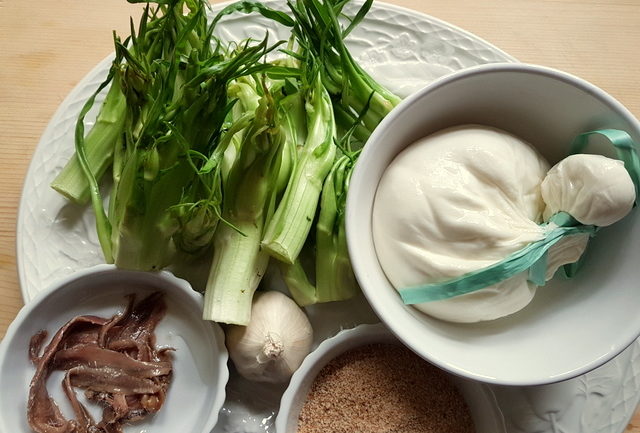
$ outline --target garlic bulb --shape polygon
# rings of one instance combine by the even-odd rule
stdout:
[[[231,325],[226,328],[226,342],[229,353],[238,372],[245,378],[256,381],[276,383],[287,381],[302,362],[311,349],[313,332],[309,321],[304,312],[299,308],[295,302],[281,292],[274,291],[256,292],[253,299],[250,323],[246,326]]]

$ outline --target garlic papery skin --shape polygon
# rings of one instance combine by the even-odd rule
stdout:
[[[231,358],[238,372],[245,378],[255,381],[277,383],[286,382],[300,365],[311,349],[313,332],[310,322],[301,308],[291,299],[281,292],[273,291],[255,293],[252,303],[251,320],[247,326],[231,325],[226,328],[226,344]]]

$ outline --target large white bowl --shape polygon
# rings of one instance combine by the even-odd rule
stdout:
[[[349,252],[357,278],[368,300],[378,315],[402,341],[426,359],[455,374],[492,383],[510,385],[531,385],[555,382],[580,375],[610,360],[639,336],[640,330],[640,225],[637,208],[621,222],[602,230],[590,245],[585,266],[576,278],[566,281],[554,280],[539,289],[532,303],[520,312],[506,318],[477,324],[455,324],[434,319],[403,303],[378,264],[372,236],[371,213],[377,186],[386,167],[399,152],[417,139],[449,126],[472,123],[488,125],[506,130],[531,143],[553,164],[567,155],[569,144],[577,134],[595,129],[616,128],[626,131],[640,144],[640,123],[625,107],[601,89],[579,78],[553,69],[524,64],[500,64],[472,68],[440,79],[402,102],[378,127],[365,146],[351,180],[347,203],[346,222]],[[589,150],[612,156],[611,151],[602,143],[596,142]]]
[[[159,412],[125,431],[151,431],[158,433],[188,432],[193,433],[209,433],[214,427],[225,398],[225,387],[228,379],[227,352],[224,343],[224,335],[219,325],[201,320],[203,300],[200,294],[192,290],[188,283],[166,272],[153,273],[120,270],[110,265],[100,265],[77,273],[55,284],[42,292],[21,310],[9,328],[0,346],[0,432],[30,432],[26,416],[28,388],[35,369],[27,358],[30,337],[42,329],[49,330],[49,338],[66,322],[75,316],[90,314],[109,317],[126,306],[125,294],[136,293],[138,302],[145,295],[157,290],[164,292],[167,312],[155,331],[158,345],[173,347],[173,376],[165,403]],[[48,390],[68,419],[74,418],[60,384],[60,374],[53,372],[47,384]],[[102,410],[93,405],[86,406],[98,421]]]
[[[299,415],[308,393],[316,377],[322,368],[331,360],[349,350],[369,344],[378,343],[394,343],[401,344],[395,336],[382,324],[360,325],[354,328],[342,331],[335,336],[324,341],[311,354],[307,356],[302,364],[293,375],[287,388],[282,398],[275,424],[277,433],[296,433]],[[489,387],[485,384],[452,376],[452,380],[466,401],[475,426],[477,433],[506,433],[504,421],[493,394]]]

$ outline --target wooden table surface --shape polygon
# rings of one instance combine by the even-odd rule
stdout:
[[[124,35],[128,29],[128,16],[139,16],[141,6],[128,4],[123,0],[43,0],[36,2],[21,0],[0,0],[0,144],[2,152],[2,165],[0,169],[0,337],[4,335],[8,326],[22,305],[16,266],[15,230],[17,210],[23,182],[32,153],[47,123],[65,96],[92,67],[112,51],[112,29]],[[640,0],[387,0],[393,3],[429,14],[465,29],[489,41],[522,61],[550,66],[575,74],[605,89],[622,102],[635,116],[640,116]],[[640,433],[640,411],[635,414],[626,432]]]

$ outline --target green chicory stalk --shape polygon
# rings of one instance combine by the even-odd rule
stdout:
[[[287,0],[291,17],[260,2],[244,0],[228,5],[214,18],[216,22],[226,15],[238,12],[249,13],[256,12],[271,20],[291,29],[292,36],[298,45],[298,50],[284,50],[287,54],[303,63],[311,58],[317,59],[323,84],[333,99],[336,119],[339,130],[348,131],[357,119],[361,127],[354,135],[363,144],[379,123],[402,99],[380,84],[367,73],[352,56],[345,44],[345,40],[364,18],[373,4],[373,0],[366,0],[353,17],[347,17],[343,10],[349,0]],[[344,18],[349,21],[346,27],[342,26],[338,17]],[[366,114],[361,116],[367,106]]]
[[[348,1],[316,0],[288,0],[288,4],[296,22],[292,29],[292,33],[304,52],[308,52],[321,61],[323,82],[342,113],[335,118],[345,120],[339,126],[345,130],[350,129],[357,118],[369,135],[384,117],[400,102],[400,98],[374,80],[357,62],[346,47],[344,40],[362,20],[371,7],[373,0],[367,0],[350,21],[347,27],[343,28],[338,19]]]
[[[229,172],[240,146],[243,132],[253,121],[260,97],[255,92],[255,81],[249,76],[238,76],[227,85],[227,97],[232,101],[224,111],[228,115],[222,128],[223,134],[211,156],[204,155],[193,149],[189,151],[193,166],[198,175],[198,181],[185,190],[179,204],[172,208],[173,214],[178,222],[178,226],[173,236],[174,243],[179,250],[190,255],[198,255],[210,248],[216,228],[221,220],[228,224],[222,217],[221,212],[223,196],[222,185],[227,180]],[[187,147],[186,139],[182,138]]]
[[[285,151],[286,142],[284,134],[277,121],[277,107],[273,97],[265,87],[252,123],[243,134],[243,141],[224,188],[223,216],[229,224],[221,225],[216,231],[213,242],[214,249],[213,258],[205,293],[203,319],[219,322],[242,325],[247,325],[250,317],[253,294],[266,270],[270,256],[259,248],[264,228],[274,211],[276,198],[279,192],[276,187],[282,164],[282,155]]]
[[[360,152],[348,152],[336,159],[323,185],[319,215],[316,225],[315,238],[315,268],[313,273],[315,277],[315,285],[309,281],[302,259],[298,259],[292,264],[280,264],[280,270],[294,300],[301,306],[350,299],[360,291],[350,264],[346,240],[345,217],[346,196],[353,168]]]
[[[316,227],[316,291],[317,303],[350,299],[358,293],[359,289],[350,262],[347,246],[345,220],[346,200],[349,183],[356,160],[358,154],[353,155],[344,155],[336,160],[324,184],[321,200],[319,217]]]
[[[124,132],[125,122],[127,115],[127,101],[124,93],[125,88],[135,82],[139,83],[145,79],[141,77],[132,78],[130,73],[128,80],[121,80],[118,74],[110,73],[104,85],[111,84],[94,125],[86,136],[81,138],[85,161],[79,161],[77,153],[73,155],[62,170],[51,183],[51,187],[76,204],[85,204],[90,197],[90,181],[82,166],[86,165],[98,182],[114,160],[114,152],[118,146],[118,141]],[[160,4],[152,10],[148,3],[140,19],[137,35],[131,20],[131,34],[124,42],[129,48],[124,56],[122,50],[116,55],[111,67],[112,71],[117,71],[121,74],[126,74],[127,66],[123,60],[130,59],[135,63],[148,64],[161,58],[171,44],[177,42],[170,37],[169,31],[176,26],[168,21],[182,16],[182,6],[186,3],[193,11],[199,6],[197,1],[190,0],[186,2],[173,0],[167,7]],[[114,35],[116,47],[121,43]],[[136,89],[144,94],[144,89]],[[133,3],[137,1],[128,0]]]
[[[197,177],[187,153],[192,149],[206,155],[206,147],[216,128],[191,128],[188,124],[205,113],[208,107],[202,103],[209,95],[201,90],[198,78],[204,63],[215,58],[218,63],[222,58],[212,47],[203,6],[177,1],[167,5],[159,5],[157,12],[162,11],[162,26],[153,26],[158,29],[152,32],[149,25],[141,24],[138,34],[132,33],[129,45],[116,42],[116,50],[126,61],[121,74],[128,106],[124,144],[116,150],[118,163],[114,168],[114,185],[111,195],[113,203],[109,217],[112,228],[111,242],[114,261],[118,267],[143,270],[158,270],[169,264],[174,249],[171,239],[179,225],[169,210],[183,198],[186,189],[197,183]],[[225,105],[227,100],[211,95],[212,105]],[[184,4],[194,6],[187,15],[183,15]],[[142,49],[147,46],[154,48],[156,53],[148,53]]]
[[[201,62],[194,58],[194,47],[190,52],[191,62],[184,67],[182,57],[169,64],[166,75],[158,75],[160,91],[152,109],[160,107],[151,117],[158,122],[151,129],[145,124],[139,137],[131,141],[130,161],[135,179],[128,182],[124,190],[118,187],[114,190],[116,201],[122,195],[126,204],[122,212],[113,215],[113,220],[119,223],[117,227],[118,238],[113,237],[115,263],[121,267],[147,270],[160,269],[170,263],[174,239],[188,251],[193,250],[184,239],[210,240],[220,214],[222,177],[221,170],[225,148],[220,145],[220,132],[232,105],[228,103],[227,82],[261,68],[257,66],[267,50],[266,41],[256,45],[245,45],[231,53],[230,57],[217,53]],[[180,74],[184,74],[180,88],[170,86]],[[198,220],[207,223],[203,228],[197,228]],[[200,250],[204,245],[196,245]]]
[[[282,262],[278,262],[280,273],[293,299],[299,306],[304,307],[318,303],[318,299],[316,286],[311,282],[310,282],[305,268],[300,257],[298,257],[293,264],[289,264]]]
[[[263,248],[274,258],[287,263],[294,263],[307,237],[315,215],[323,181],[331,168],[336,152],[334,141],[336,137],[335,122],[330,98],[320,79],[320,75],[315,73],[305,95],[306,128],[306,140],[298,147],[296,161],[293,171],[290,177],[283,197],[279,204],[274,216],[267,227],[262,243]],[[304,129],[305,124],[300,124],[297,128]]]
[[[119,84],[119,80],[113,80],[94,125],[84,139],[84,143],[87,163],[96,179],[100,179],[108,168],[112,161],[114,148],[123,130],[126,111],[126,101]],[[78,156],[75,153],[51,183],[52,188],[76,204],[85,204],[89,199],[89,184],[78,160]]]

